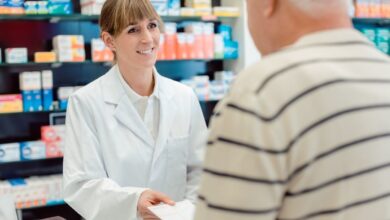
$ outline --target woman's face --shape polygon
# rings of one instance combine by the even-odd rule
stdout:
[[[155,65],[157,57],[157,52],[159,47],[160,35],[160,31],[158,25],[158,20],[153,20],[145,19],[137,23],[132,24],[125,28],[118,36],[113,39],[113,43],[115,48],[116,56],[118,64],[124,64],[136,69],[144,69],[153,67]]]

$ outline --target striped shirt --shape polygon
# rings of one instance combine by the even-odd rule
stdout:
[[[325,220],[367,220],[390,219],[390,59],[375,48],[364,36],[352,29],[338,29],[306,35],[291,46],[268,56],[240,74],[235,83],[230,94],[217,106],[212,123],[195,220],[266,220],[270,219],[289,220],[306,219]]]

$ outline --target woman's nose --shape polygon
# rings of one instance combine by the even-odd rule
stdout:
[[[142,33],[141,40],[142,43],[148,43],[152,42],[153,38],[152,37],[152,32],[151,34],[150,30],[146,29],[148,30],[144,30]]]

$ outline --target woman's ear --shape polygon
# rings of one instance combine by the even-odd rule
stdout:
[[[110,48],[113,51],[115,51],[115,48],[114,39],[112,35],[105,31],[104,30],[101,34],[101,37],[106,46]]]
[[[272,16],[274,13],[276,9],[278,2],[278,0],[260,0],[264,2],[263,7],[264,7],[263,14],[264,16],[268,18]]]

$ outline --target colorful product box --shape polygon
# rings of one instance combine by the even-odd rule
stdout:
[[[0,95],[0,113],[21,112],[23,112],[23,108],[22,95],[18,94],[11,94],[9,95]]]
[[[53,102],[53,74],[51,70],[43,70],[41,74],[42,84],[42,88],[43,110],[45,111],[49,111],[54,109]]]
[[[38,70],[33,72],[23,72],[19,74],[19,81],[20,87],[19,85],[23,98],[23,108],[25,112],[37,111],[41,111],[43,110],[42,99],[41,88],[42,90],[41,74]]]
[[[6,48],[5,51],[5,55],[6,63],[27,63],[28,61],[27,48]]]
[[[211,0],[186,0],[185,2],[185,6],[188,7],[197,8],[195,9],[202,8],[211,8],[212,4]]]
[[[3,162],[7,162],[20,161],[20,150],[19,143],[11,143],[7,144],[0,144],[0,163]]]
[[[229,25],[222,24],[218,26],[218,30],[217,32],[222,35],[224,40],[232,40],[232,27]]]
[[[214,58],[219,59],[223,59],[224,57],[224,43],[223,36],[220,34],[215,34],[214,37]]]
[[[236,17],[240,16],[240,12],[238,7],[214,7],[213,10],[213,15],[220,17]]]
[[[85,61],[84,39],[82,35],[58,35],[53,38],[53,46],[54,50],[56,53],[58,61],[63,62],[80,62]]]
[[[93,15],[99,15],[101,12],[103,5],[105,1],[106,0],[81,0],[80,2],[81,8],[81,12],[82,14]]]
[[[180,4],[180,0],[168,0],[168,15],[175,16],[179,16],[180,14],[180,10],[181,6]]]
[[[35,52],[34,55],[34,62],[40,63],[43,62],[56,62],[56,53],[54,52]]]
[[[59,101],[59,106],[60,110],[66,110],[69,96],[75,91],[74,87],[59,87],[57,92],[57,96]]]
[[[177,59],[189,59],[188,47],[187,44],[187,33],[178,33],[177,36],[177,49],[176,53],[177,55]]]
[[[45,141],[46,147],[46,157],[48,158],[59,157],[63,156],[63,151],[65,136],[65,132],[66,128],[65,125],[55,125],[51,126],[45,126],[41,127],[41,138],[44,143]]]
[[[176,50],[177,52],[176,46],[177,48],[177,25],[176,23],[172,23],[168,22],[166,23],[165,24],[165,58],[169,60],[173,60],[177,59]]]
[[[47,5],[49,14],[72,14],[73,12],[73,8],[72,1],[70,0],[48,0],[48,4]]]
[[[93,39],[91,40],[92,60],[94,62],[106,62],[104,61],[112,62],[114,59],[114,55],[112,51],[107,47],[101,39]]]
[[[151,2],[158,14],[162,16],[168,15],[168,0],[151,0]]]
[[[224,58],[227,59],[237,59],[239,56],[239,45],[237,41],[224,41]]]
[[[20,143],[20,156],[21,160],[27,160],[42,159],[46,158],[46,146],[44,142],[40,141],[31,141],[29,142],[24,142]]]
[[[203,26],[203,44],[204,58],[206,59],[210,59],[214,58],[214,23],[204,23]]]
[[[205,58],[204,47],[203,27],[203,23],[199,22],[191,22],[193,23],[189,23],[185,28],[185,32],[193,34],[194,38],[194,43],[193,48],[191,48],[194,54],[194,59],[201,59]]]

